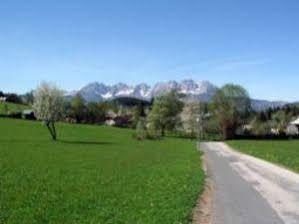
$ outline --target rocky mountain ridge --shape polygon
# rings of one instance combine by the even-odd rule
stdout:
[[[114,85],[106,85],[102,83],[96,82],[91,83],[85,86],[79,90],[71,93],[68,95],[71,97],[79,93],[87,102],[98,102],[110,100],[123,97],[130,97],[149,101],[153,98],[160,95],[170,91],[175,90],[186,95],[185,99],[188,101],[194,101],[209,102],[218,89],[218,87],[208,81],[201,81],[197,82],[191,79],[187,79],[179,82],[175,81],[159,82],[152,86],[152,87],[145,83],[142,83],[134,86],[123,83],[119,83]],[[269,108],[281,107],[287,104],[287,102],[262,100],[252,99],[252,106],[255,110],[260,111]]]

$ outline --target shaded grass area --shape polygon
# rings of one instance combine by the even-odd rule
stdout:
[[[236,141],[228,141],[227,143],[235,149],[259,158],[264,159],[269,161],[286,167],[299,173],[299,140],[242,140]]]
[[[204,174],[200,167],[200,155],[196,150],[194,141],[181,139],[169,138],[159,141],[137,141],[131,138],[133,131],[108,127],[81,125],[58,124],[58,142],[52,142],[46,129],[40,122],[36,122],[8,119],[0,119],[0,223],[128,223],[132,224],[137,223],[143,224],[150,223],[189,223],[191,211],[195,204],[204,182]]]

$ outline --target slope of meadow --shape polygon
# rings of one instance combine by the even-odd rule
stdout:
[[[0,119],[0,223],[120,223],[138,223],[142,224],[151,223],[167,224],[180,223],[189,223],[191,213],[204,182],[204,174],[200,167],[200,154],[196,151],[195,142],[181,139],[169,138],[159,141],[137,141],[132,138],[132,131],[107,127],[80,125],[58,124],[59,141],[51,142],[47,130],[40,122],[6,119]]]

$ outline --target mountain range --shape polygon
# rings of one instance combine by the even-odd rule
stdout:
[[[159,82],[152,86],[152,87],[147,84],[143,83],[134,86],[123,83],[119,83],[114,85],[106,85],[102,83],[94,82],[87,85],[80,89],[80,90],[69,93],[70,98],[71,97],[79,93],[87,102],[98,102],[110,100],[123,97],[130,97],[149,101],[153,98],[160,95],[170,91],[171,90],[176,90],[181,93],[185,94],[185,100],[190,101],[194,101],[209,102],[218,89],[218,87],[208,81],[201,81],[197,82],[193,80],[189,79],[187,80],[183,80],[179,82],[175,81]],[[260,100],[252,99],[252,106],[254,110],[260,111],[268,108],[272,108],[284,106],[287,102],[275,101]]]

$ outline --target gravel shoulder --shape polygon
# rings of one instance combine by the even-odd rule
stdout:
[[[200,145],[200,149],[205,152],[208,168],[208,172],[213,186],[212,219],[212,223],[217,224],[245,224],[249,223],[270,224],[299,224],[299,175],[283,168],[262,160],[234,151],[224,143],[218,142],[207,142]]]

